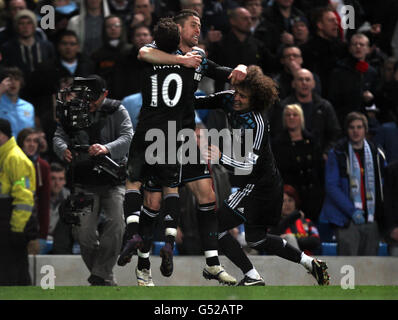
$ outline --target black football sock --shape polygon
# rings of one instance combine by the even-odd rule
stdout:
[[[131,239],[133,235],[138,233],[140,213],[143,199],[141,194],[139,190],[127,190],[125,194],[125,198],[123,208],[124,206],[124,215],[126,223],[126,228],[127,236],[126,234],[127,239]]]
[[[164,209],[163,207],[164,213],[164,218],[165,238],[165,242],[171,245],[172,248],[174,248],[175,238],[177,234],[177,226],[180,214],[180,199],[178,193],[170,193],[165,196],[163,201]]]
[[[219,246],[222,253],[232,262],[245,274],[253,268],[253,266],[239,243],[228,231],[223,231],[225,232],[220,233]]]

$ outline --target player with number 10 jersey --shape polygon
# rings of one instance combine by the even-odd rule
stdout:
[[[179,183],[180,175],[180,167],[176,158],[176,151],[180,143],[177,139],[177,134],[182,127],[184,108],[193,104],[194,94],[194,69],[185,67],[180,65],[158,65],[146,63],[142,75],[142,95],[143,103],[139,116],[136,131],[130,149],[130,159],[128,168],[129,180],[145,183],[149,178],[158,184],[165,187],[174,187]],[[150,153],[148,147],[154,143],[160,143],[160,147]],[[162,142],[158,141],[152,141],[154,136],[158,137],[163,136]],[[173,152],[173,156],[169,157],[168,151]],[[148,134],[148,130],[152,130],[152,134]],[[173,146],[168,144],[173,142]]]

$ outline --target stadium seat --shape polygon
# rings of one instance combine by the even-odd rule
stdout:
[[[337,254],[337,243],[333,242],[322,242],[322,255],[327,256],[336,256]]]
[[[75,242],[72,249],[72,253],[75,254],[81,254],[80,246],[78,242]]]
[[[160,254],[160,250],[165,244],[165,242],[161,241],[156,241],[153,243],[152,250],[152,255],[158,255]],[[177,249],[176,245],[174,246],[173,255],[175,256],[179,255],[178,249]]]
[[[327,256],[337,256],[337,243],[329,242],[322,242],[322,255]],[[388,245],[385,243],[381,242],[379,243],[378,256],[389,256],[388,249]]]
[[[335,231],[331,228],[329,223],[325,221],[318,221],[320,222],[316,223],[316,226],[319,232],[320,238],[322,242],[335,242],[336,240],[334,232]]]
[[[53,240],[51,240],[39,239],[39,241],[40,249],[39,254],[43,255],[44,254],[49,254],[53,247]]]
[[[388,249],[388,245],[386,243],[382,242],[380,242],[379,245],[378,256],[389,256]]]

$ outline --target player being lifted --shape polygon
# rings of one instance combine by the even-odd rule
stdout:
[[[203,50],[197,47],[201,25],[200,18],[196,11],[190,10],[183,10],[173,19],[180,26],[181,36],[178,55],[169,54],[151,46],[146,46],[140,49],[139,58],[147,62],[155,64],[181,64],[187,66],[195,67],[195,91],[201,79],[204,75],[214,79],[235,82],[242,80],[246,74],[246,66],[240,65],[234,69],[222,67],[207,59]],[[215,279],[222,283],[230,285],[236,284],[236,280],[227,273],[220,264],[218,255],[217,218],[215,211],[216,198],[212,186],[212,180],[206,163],[202,165],[198,158],[196,164],[190,163],[182,166],[182,180],[193,193],[198,203],[197,214],[203,250],[206,260],[206,265],[203,271],[204,278]],[[130,261],[135,248],[139,246],[140,240],[135,231],[139,220],[140,208],[142,200],[137,192],[127,192],[125,214],[127,226],[127,237],[132,239],[126,243],[118,261],[118,265],[124,265]],[[166,244],[161,250],[160,254],[162,258],[161,271],[164,276],[171,276],[173,269],[173,263],[172,258],[174,242],[177,231],[177,220],[168,218],[165,222],[166,232]],[[195,129],[195,117],[192,91],[192,100],[184,107],[183,128]],[[160,197],[157,205],[160,207]],[[167,210],[164,216],[168,217]]]
[[[180,183],[180,167],[175,154],[168,155],[168,149],[175,150],[178,144],[177,140],[168,139],[169,135],[175,136],[182,126],[182,111],[186,104],[192,104],[194,88],[194,69],[175,64],[165,65],[158,65],[145,63],[142,79],[142,92],[143,102],[138,122],[129,153],[128,170],[128,178],[126,183],[125,210],[130,206],[132,197],[141,197],[140,189],[142,184],[150,180],[161,186],[158,192],[144,192],[143,213],[139,220],[139,229],[135,230],[140,236],[140,241],[136,247],[140,259],[136,271],[138,284],[144,286],[153,285],[149,260],[149,253],[152,242],[154,221],[158,215],[162,192],[164,197],[164,209],[170,217],[177,217],[179,210],[178,184]],[[171,18],[162,18],[154,28],[154,39],[158,47],[167,52],[173,52],[177,50],[180,38],[179,28]],[[146,135],[150,129],[157,137],[162,136],[166,144],[150,153],[148,147],[154,142],[146,140]],[[138,220],[136,215],[127,216],[127,223]]]
[[[320,285],[329,284],[329,277],[326,263],[309,256],[290,245],[281,237],[267,234],[267,227],[277,224],[279,219],[283,201],[283,182],[277,167],[270,147],[269,134],[269,124],[265,115],[267,109],[276,101],[278,94],[275,84],[272,79],[264,75],[260,67],[256,66],[248,66],[246,79],[234,86],[235,90],[226,91],[213,94],[206,97],[197,97],[194,107],[207,109],[222,108],[227,117],[232,140],[240,141],[240,150],[245,150],[244,158],[239,159],[240,154],[223,152],[214,144],[209,145],[205,157],[215,163],[219,163],[239,174],[240,188],[227,199],[217,213],[219,221],[219,245],[224,254],[243,271],[244,277],[239,284],[245,286],[264,285],[264,281],[253,266],[236,239],[232,237],[228,230],[244,223],[246,240],[247,244],[254,249],[278,256],[303,265],[315,278]],[[248,147],[245,143],[249,143],[248,134],[253,133],[253,145]]]

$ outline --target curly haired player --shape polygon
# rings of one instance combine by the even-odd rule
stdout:
[[[309,256],[288,244],[285,240],[277,236],[267,234],[267,228],[277,223],[279,219],[283,201],[283,182],[277,167],[270,147],[269,134],[269,126],[265,111],[274,103],[278,95],[275,82],[264,74],[259,66],[248,66],[246,78],[235,86],[235,90],[221,92],[196,99],[195,108],[221,108],[226,113],[232,140],[240,141],[240,151],[245,149],[245,155],[243,159],[236,157],[234,153],[221,152],[217,145],[209,145],[205,157],[213,162],[218,161],[224,166],[238,175],[240,188],[227,199],[217,213],[219,222],[219,246],[226,256],[242,270],[244,277],[238,285],[246,286],[265,285],[265,283],[243,251],[239,244],[227,230],[244,223],[246,240],[249,246],[254,249],[279,256],[283,258],[303,265],[315,278],[320,285],[329,284],[329,277],[326,263]],[[249,133],[253,134],[252,144],[249,149],[245,144],[250,142]]]

